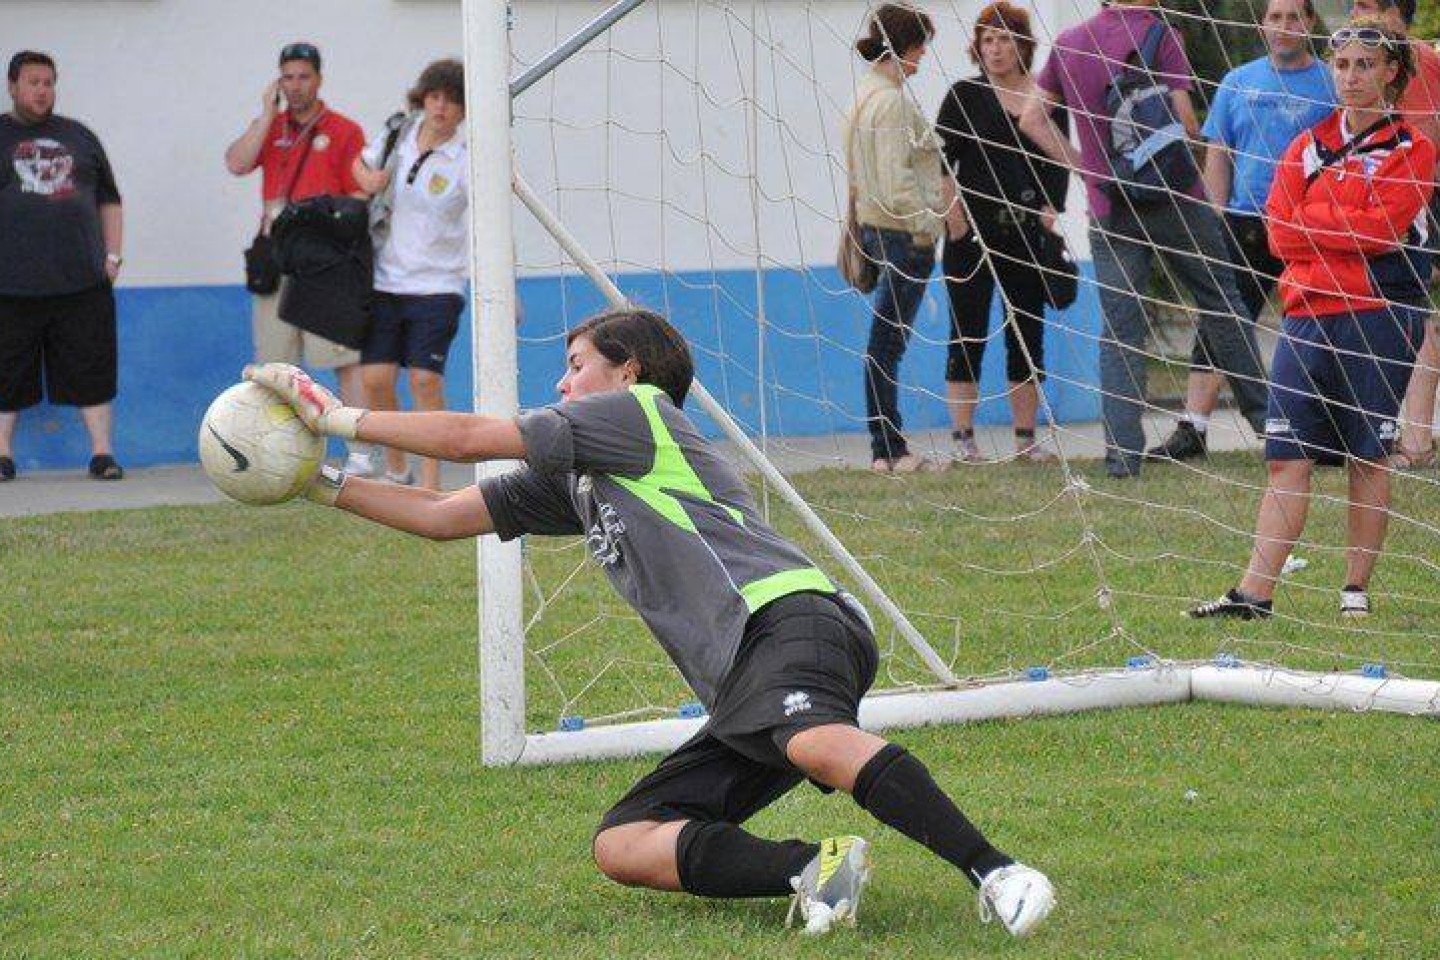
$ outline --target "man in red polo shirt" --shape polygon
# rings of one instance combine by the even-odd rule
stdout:
[[[296,42],[282,48],[279,58],[280,76],[267,85],[262,96],[262,112],[225,151],[226,168],[235,176],[246,176],[259,167],[262,172],[263,229],[267,230],[286,202],[328,195],[363,195],[351,169],[366,142],[360,125],[330,108],[318,97],[322,81],[320,50],[311,43]],[[280,291],[272,295],[254,295],[252,316],[256,363],[283,362],[336,371],[345,403],[363,404],[358,352],[279,319]],[[352,447],[346,472],[370,473],[369,457]]]

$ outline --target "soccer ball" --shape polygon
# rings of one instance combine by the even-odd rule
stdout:
[[[251,382],[242,382],[225,390],[211,403],[202,420],[198,436],[201,464],[214,485],[231,498],[252,505],[278,504],[299,494],[318,471],[326,449],[326,440],[308,429],[289,404],[267,388]]]

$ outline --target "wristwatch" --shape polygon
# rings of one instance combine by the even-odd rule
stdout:
[[[117,253],[107,253],[105,258],[107,262],[112,263],[117,267],[123,266],[124,260],[123,256]]]

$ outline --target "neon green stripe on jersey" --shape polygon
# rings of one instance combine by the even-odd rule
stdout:
[[[741,589],[741,593],[746,602],[747,607],[752,613],[775,599],[802,591],[814,591],[828,593],[836,592],[835,586],[824,573],[814,567],[807,567],[783,571],[746,584]]]
[[[663,420],[656,404],[656,397],[662,392],[660,388],[649,384],[637,384],[629,389],[638,400],[649,424],[656,450],[651,472],[637,480],[611,475],[614,480],[668,520],[691,533],[697,531],[679,500],[666,491],[676,491],[722,507],[736,523],[744,524],[743,514],[735,508],[718,504],[684,456]]]

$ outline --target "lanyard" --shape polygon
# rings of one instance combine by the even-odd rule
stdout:
[[[435,152],[433,148],[426,151],[419,156],[411,167],[406,178],[406,186],[412,186],[419,174],[423,165],[430,156]]]

